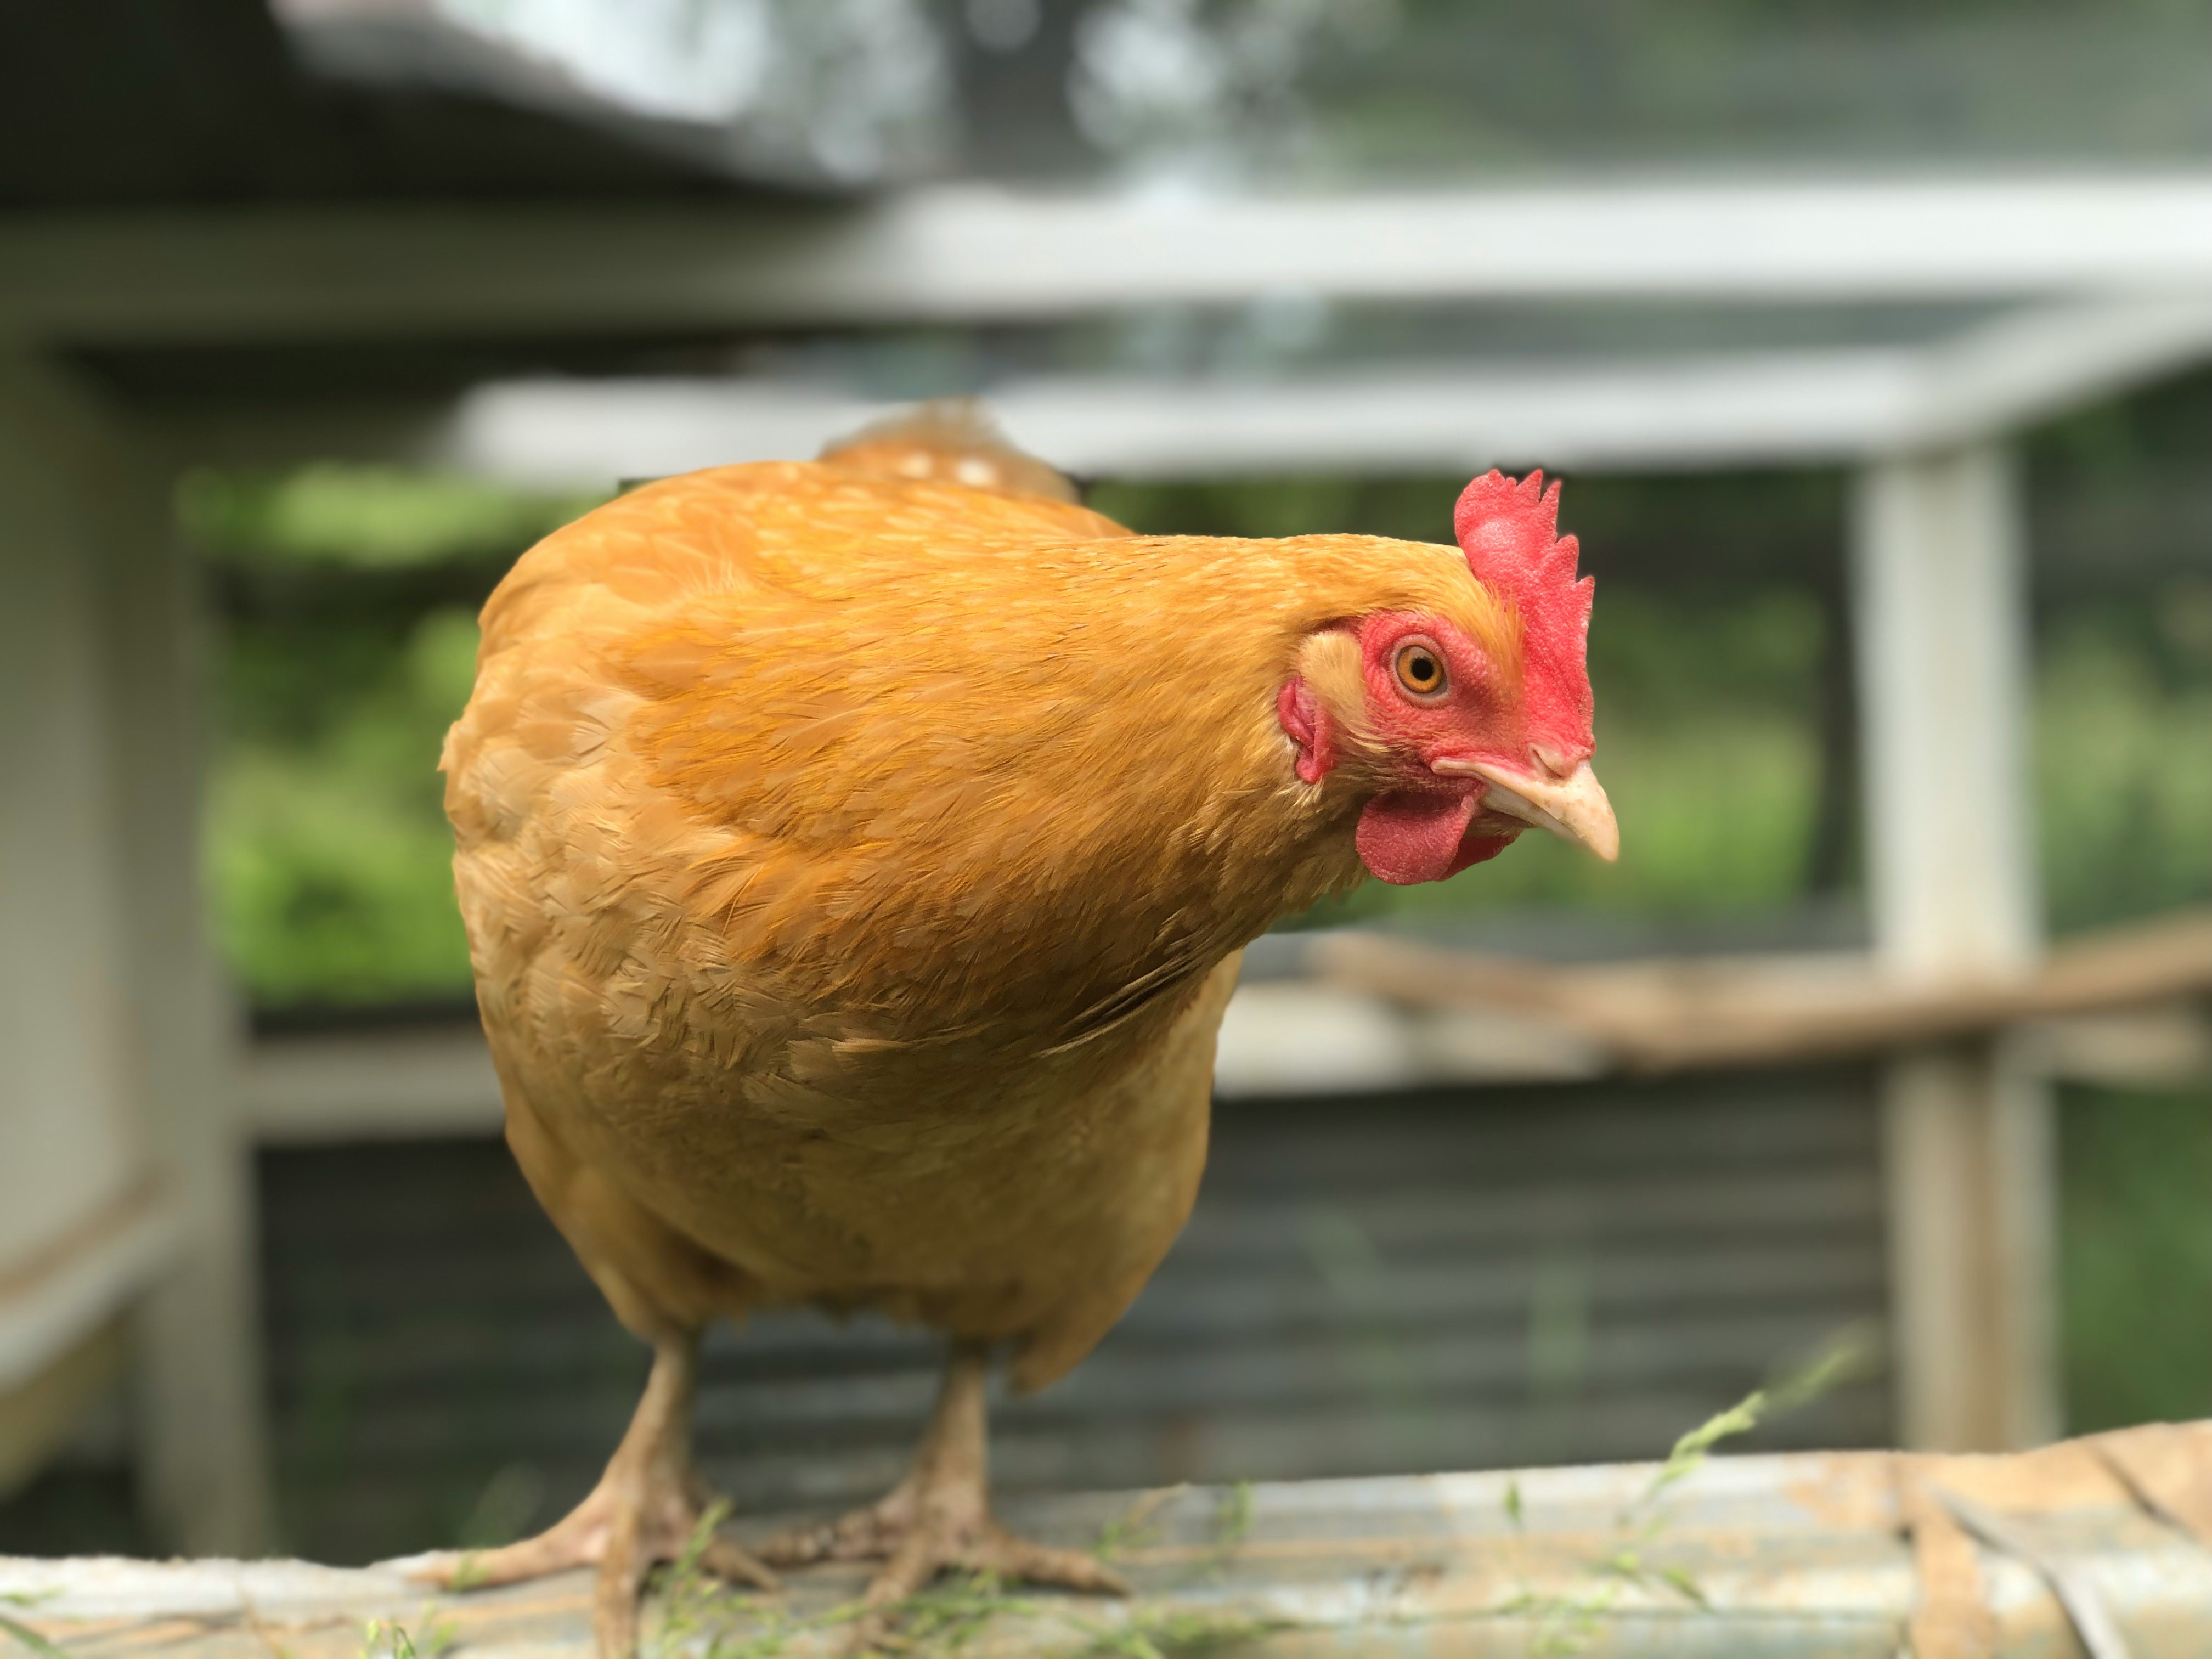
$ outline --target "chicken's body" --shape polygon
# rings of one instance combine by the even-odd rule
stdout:
[[[1158,750],[1130,672],[1161,648],[1159,552],[1080,509],[794,465],[734,468],[635,493],[549,539],[520,563],[487,611],[479,689],[447,751],[459,881],[487,1028],[532,1181],[627,1322],[641,1331],[799,1301],[876,1307],[963,1335],[1024,1340],[1023,1380],[1042,1383],[1080,1358],[1139,1288],[1187,1215],[1203,1158],[1212,1042],[1238,948],[1279,915],[1358,875],[1349,843],[1287,769],[1263,669],[1242,722],[1200,708]],[[1206,550],[1247,566],[1230,590],[1263,587],[1237,544]],[[1281,798],[1277,811],[1253,813],[1245,795]]]
[[[1243,945],[1280,916],[1359,878],[1353,832],[1377,787],[1370,735],[1340,717],[1335,775],[1308,778],[1284,672],[1303,664],[1328,695],[1333,625],[1378,610],[1438,616],[1507,659],[1513,620],[1455,549],[1346,536],[1266,542],[1135,538],[1084,508],[1042,495],[900,477],[859,460],[731,467],[641,489],[558,532],[523,557],[486,608],[477,688],[446,750],[458,883],[513,1146],[536,1191],[626,1324],[674,1354],[711,1318],[794,1303],[878,1310],[975,1343],[1013,1340],[1018,1384],[1040,1386],[1081,1359],[1140,1289],[1188,1215],[1204,1158],[1214,1038]]]

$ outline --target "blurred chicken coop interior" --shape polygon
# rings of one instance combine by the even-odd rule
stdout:
[[[633,1401],[646,1355],[618,1329],[507,1159],[448,886],[434,756],[470,684],[474,608],[524,545],[634,477],[789,456],[913,398],[970,395],[1135,527],[1261,535],[1343,528],[1442,540],[1457,486],[1492,464],[1565,474],[1565,518],[1601,585],[1590,659],[1626,857],[1605,872],[1529,845],[1439,888],[1365,893],[1260,941],[1223,1034],[1213,1163],[1191,1228],[1127,1321],[1071,1381],[1002,1416],[995,1470],[1010,1488],[1127,1486],[1644,1456],[1842,1329],[1881,1332],[1880,1358],[1765,1443],[1996,1448],[2155,1416],[2212,1415],[2212,1096],[2205,924],[2158,920],[2212,898],[2212,9],[2166,4],[1553,6],[1504,18],[1437,0],[861,0],[488,7],[446,0],[115,0],[10,13],[0,263],[0,1550],[288,1548],[338,1561],[519,1534],[583,1491]],[[933,1354],[910,1332],[791,1316],[713,1338],[699,1415],[704,1460],[750,1510],[828,1506],[888,1481],[932,1392]]]

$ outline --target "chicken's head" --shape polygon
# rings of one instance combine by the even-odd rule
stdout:
[[[1582,844],[1608,862],[1618,856],[1618,830],[1610,805],[1592,771],[1592,698],[1583,658],[1595,579],[1577,577],[1577,543],[1555,536],[1559,487],[1544,489],[1540,472],[1516,482],[1494,471],[1468,486],[1454,515],[1457,540],[1496,626],[1478,629],[1442,613],[1394,607],[1343,620],[1307,641],[1298,672],[1281,686],[1277,714],[1295,745],[1297,776],[1313,785],[1340,769],[1368,793],[1357,828],[1356,849],[1371,875],[1399,885],[1440,879],[1496,854],[1531,824]]]

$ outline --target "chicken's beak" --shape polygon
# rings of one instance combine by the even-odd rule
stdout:
[[[1540,769],[1528,773],[1481,761],[1440,757],[1431,763],[1432,769],[1441,775],[1480,777],[1486,785],[1481,802],[1482,808],[1515,817],[1584,847],[1606,862],[1617,860],[1620,840],[1617,821],[1607,798],[1587,760],[1578,763],[1564,777],[1548,775]]]

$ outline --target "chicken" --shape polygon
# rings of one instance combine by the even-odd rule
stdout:
[[[523,556],[486,605],[476,690],[444,750],[458,889],[513,1152],[538,1197],[626,1326],[654,1347],[645,1398],[597,1489],[539,1538],[428,1569],[447,1582],[495,1583],[595,1563],[595,1631],[605,1659],[633,1651],[642,1578],[690,1538],[708,1498],[690,1463],[689,1417],[699,1330],[711,1320],[793,1304],[878,1311],[950,1336],[943,1389],[911,1472],[874,1507],[747,1551],[717,1537],[705,1565],[765,1586],[772,1564],[881,1559],[867,1601],[883,1611],[949,1566],[1103,1591],[1120,1585],[1092,1557],[1039,1547],[1000,1528],[987,1503],[983,1382],[992,1349],[1011,1344],[1013,1385],[1036,1389],[1080,1362],[1145,1285],[1190,1212],[1205,1157],[1214,1039],[1244,945],[1273,922],[1361,879],[1429,882],[1493,855],[1533,823],[1615,856],[1614,819],[1591,770],[1591,697],[1582,660],[1592,590],[1540,479],[1479,478],[1458,503],[1458,549],[1344,534],[1261,540],[1136,536],[1077,503],[1064,480],[961,412],[933,410],[805,463],[729,465],[639,488],[551,535]]]

